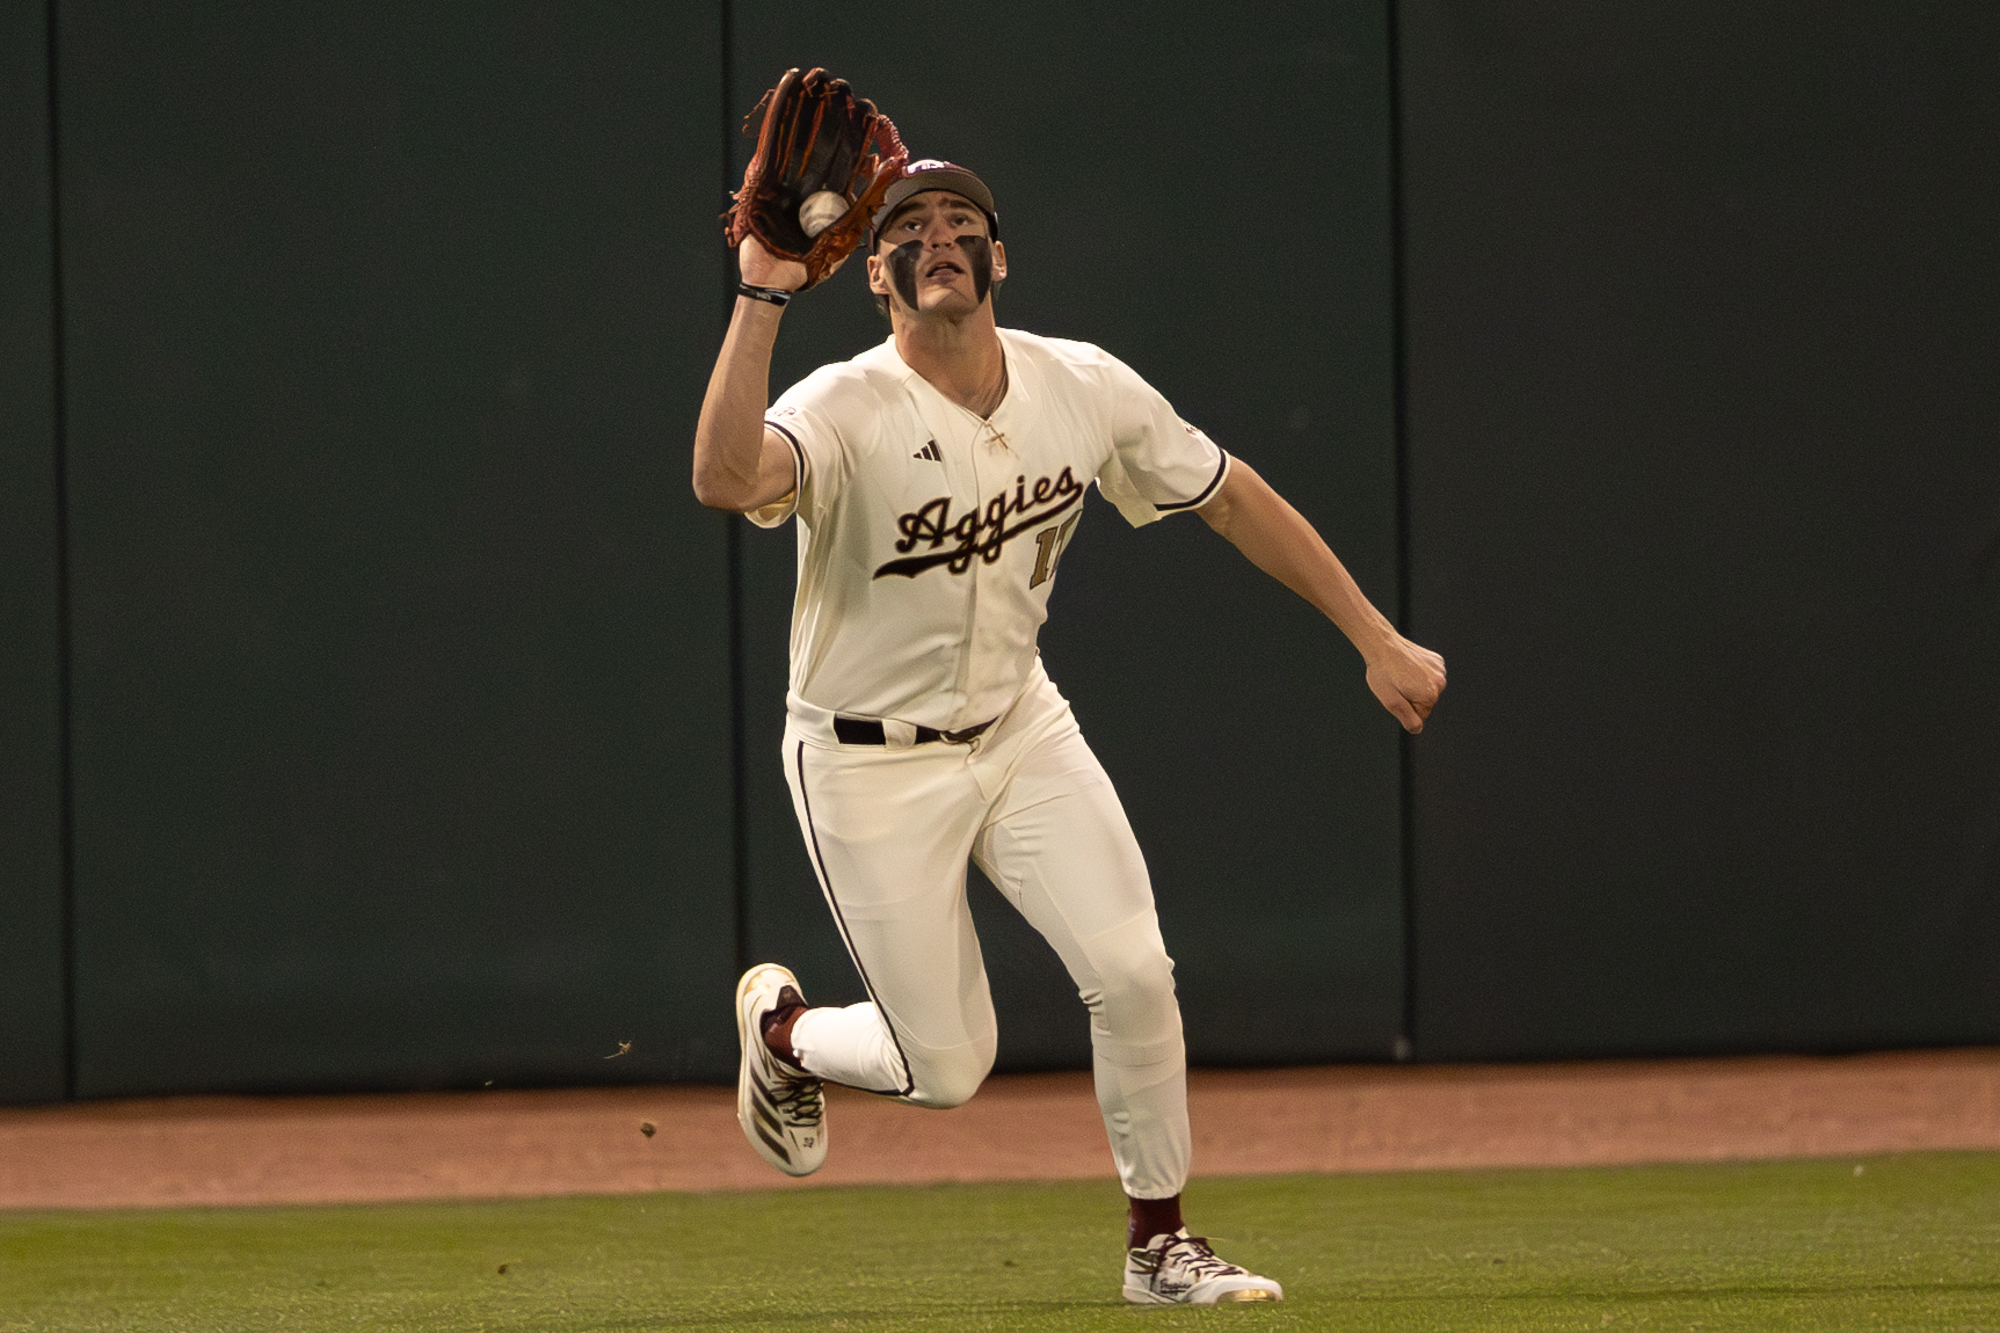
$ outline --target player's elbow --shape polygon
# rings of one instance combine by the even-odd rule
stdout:
[[[699,503],[711,509],[740,513],[753,506],[744,498],[744,487],[734,479],[697,465],[693,473],[692,482],[694,493]]]

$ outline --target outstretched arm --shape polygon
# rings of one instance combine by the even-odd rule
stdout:
[[[1359,650],[1367,665],[1366,679],[1372,692],[1410,733],[1419,733],[1447,682],[1442,656],[1405,639],[1362,593],[1351,576],[1309,522],[1239,458],[1232,458],[1228,475],[1218,493],[1197,512],[1213,529],[1233,543],[1258,567],[1307,600],[1334,622]]]
[[[795,485],[793,454],[779,435],[763,423],[769,400],[769,366],[783,307],[739,295],[726,336],[708,386],[698,422],[693,458],[693,488],[702,505],[744,513],[785,498]],[[773,259],[752,236],[739,245],[739,263],[745,283],[795,292],[807,279],[803,264]]]

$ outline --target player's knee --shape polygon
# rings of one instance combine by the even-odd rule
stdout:
[[[1099,1057],[1116,1065],[1148,1064],[1177,1057],[1182,1048],[1180,1015],[1173,979],[1173,966],[1163,947],[1128,949],[1097,958],[1099,986],[1082,992],[1092,1011],[1092,1041]]]
[[[929,1060],[916,1074],[914,1099],[921,1105],[936,1109],[948,1109],[963,1105],[973,1097],[991,1070],[994,1059],[994,1050],[967,1047],[950,1054],[950,1058]]]
[[[954,1072],[949,1074],[928,1078],[919,1085],[918,1094],[921,1105],[934,1109],[953,1109],[969,1102],[983,1082],[983,1077],[976,1077]]]
[[[1108,957],[1098,959],[1099,988],[1108,1009],[1116,1010],[1131,1007],[1144,1011],[1176,1006],[1173,962],[1162,947],[1136,947],[1122,950]]]

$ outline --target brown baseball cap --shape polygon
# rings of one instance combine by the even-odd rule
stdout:
[[[977,205],[987,217],[991,238],[998,239],[998,218],[991,191],[973,172],[955,164],[935,159],[920,159],[906,164],[900,177],[890,185],[871,222],[872,231],[879,232],[880,227],[901,204],[918,193],[939,190],[957,194]]]

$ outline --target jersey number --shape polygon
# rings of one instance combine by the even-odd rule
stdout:
[[[1065,548],[1081,514],[1075,514],[1059,526],[1048,528],[1038,533],[1035,538],[1038,549],[1035,569],[1030,581],[1030,588],[1038,587],[1054,576]]]

